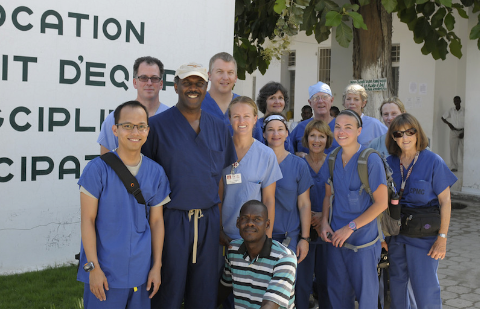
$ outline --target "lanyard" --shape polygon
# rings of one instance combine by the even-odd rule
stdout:
[[[400,159],[400,169],[402,181],[400,191],[400,200],[403,194],[407,179],[408,179],[411,174],[413,167],[418,159],[419,155],[419,152],[417,151],[412,165],[408,171],[405,179],[403,179],[404,175],[403,170],[403,165]]]
[[[235,174],[235,169],[240,165],[238,164],[240,163],[236,162],[232,164],[231,173],[231,174]]]

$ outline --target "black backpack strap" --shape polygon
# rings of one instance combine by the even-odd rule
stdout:
[[[112,168],[118,176],[123,183],[127,191],[134,196],[138,203],[142,204],[146,204],[146,203],[137,180],[131,173],[119,157],[112,152],[107,152],[99,157]]]

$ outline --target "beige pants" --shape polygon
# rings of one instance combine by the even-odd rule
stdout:
[[[450,154],[451,168],[454,169],[458,169],[458,154],[460,151],[462,160],[463,162],[463,157],[464,139],[459,139],[459,135],[465,131],[463,130],[460,131],[452,130],[450,132]]]

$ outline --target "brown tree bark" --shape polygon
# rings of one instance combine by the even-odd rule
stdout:
[[[369,99],[366,107],[364,113],[369,116],[379,118],[380,114],[378,109],[383,99],[391,96],[393,92],[391,56],[392,40],[392,15],[385,10],[380,0],[371,0],[370,4],[360,7],[358,12],[362,15],[368,30],[353,28],[353,75],[354,79],[372,79],[387,78],[387,91],[368,91]],[[351,4],[358,4],[358,0],[351,0]]]

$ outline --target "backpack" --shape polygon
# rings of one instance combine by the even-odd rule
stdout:
[[[384,167],[387,182],[388,196],[389,203],[396,192],[395,186],[392,175],[392,170],[382,155],[372,148],[367,148],[362,150],[358,158],[357,165],[358,173],[362,184],[359,193],[361,194],[362,190],[365,190],[370,196],[373,202],[374,200],[373,193],[369,185],[368,176],[368,168],[367,166],[368,158],[372,153],[376,153],[382,160]],[[401,220],[396,220],[391,217],[389,208],[388,208],[380,214],[377,219],[378,236],[372,241],[364,245],[356,246],[346,243],[343,246],[356,252],[361,248],[367,247],[373,245],[379,240],[384,241],[383,235],[388,236],[398,235],[400,230]],[[328,163],[330,174],[328,182],[331,188],[329,219],[329,224],[331,223],[332,215],[333,200],[334,196],[333,177],[335,161],[337,155],[341,147],[337,147],[328,155]]]

